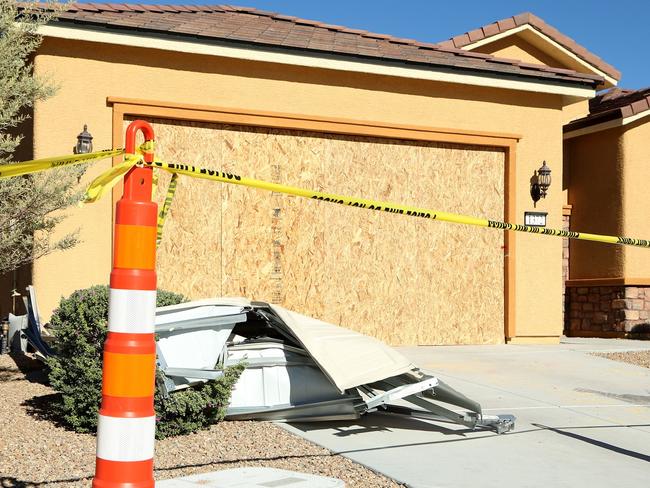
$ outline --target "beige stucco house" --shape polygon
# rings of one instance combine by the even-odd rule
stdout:
[[[529,13],[503,20],[436,45],[240,7],[77,4],[41,31],[45,39],[34,60],[36,74],[52,77],[61,86],[57,95],[35,107],[30,137],[21,154],[35,158],[68,153],[84,123],[94,137],[94,148],[122,147],[125,126],[137,117],[152,121],[156,134],[158,159],[188,162],[275,182],[521,223],[527,210],[547,212],[547,226],[561,229],[573,197],[573,209],[590,206],[562,183],[567,169],[562,128],[567,122],[585,116],[598,90],[616,85],[619,72]],[[393,344],[450,344],[523,342],[557,342],[564,329],[562,239],[408,219],[296,199],[243,188],[181,178],[158,255],[159,286],[194,298],[235,295],[280,303],[286,307],[371,334]],[[72,211],[60,230],[80,229],[83,243],[71,251],[47,256],[19,275],[17,288],[33,280],[46,315],[72,290],[108,281],[111,264],[112,208],[120,189],[110,198]],[[553,182],[546,197],[533,206],[529,181],[544,160],[552,168]],[[90,167],[85,183],[111,165],[110,160]],[[630,267],[644,258],[630,250]],[[164,189],[169,176],[161,173],[159,186]],[[11,285],[7,278],[2,294],[8,296]],[[586,230],[614,232],[614,226]],[[571,263],[572,280],[580,264]],[[599,253],[620,253],[607,247]]]
[[[650,89],[634,90],[612,89],[591,100],[589,113],[564,127],[566,169],[568,173],[571,214],[571,226],[576,228],[595,229],[618,235],[650,235],[650,224],[648,213],[650,195],[647,190],[650,131]],[[570,250],[570,268],[567,300],[569,333],[584,336],[619,337],[631,334],[647,334],[650,314],[650,256],[641,249],[613,246],[591,246],[583,242],[572,242]]]

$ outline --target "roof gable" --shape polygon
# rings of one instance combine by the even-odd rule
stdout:
[[[620,72],[600,58],[583,47],[573,40],[531,13],[523,13],[518,15],[497,21],[482,27],[454,37],[438,44],[443,47],[452,47],[460,49],[493,54],[503,53],[502,49],[509,39],[511,45],[516,43],[515,38],[519,38],[539,52],[543,52],[546,56],[544,64],[572,69],[580,72],[597,74],[603,76],[606,81],[605,86],[615,86],[621,76]]]

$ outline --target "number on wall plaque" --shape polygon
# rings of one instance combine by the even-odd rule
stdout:
[[[547,212],[525,212],[525,225],[529,226],[544,227],[546,226],[546,222]]]

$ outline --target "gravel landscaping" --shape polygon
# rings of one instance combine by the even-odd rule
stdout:
[[[650,350],[643,351],[632,351],[626,352],[604,353],[593,353],[594,355],[606,358],[617,361],[624,362],[647,368],[650,368]]]
[[[72,432],[57,424],[48,410],[48,403],[55,393],[45,383],[45,378],[39,362],[23,357],[0,356],[0,486],[22,488],[41,486],[54,487],[89,486],[94,472],[95,452],[95,438],[91,435]],[[264,466],[334,477],[344,480],[348,487],[374,488],[403,486],[347,459],[291,434],[271,423],[227,421],[195,434],[158,441],[156,445],[155,466],[155,478],[159,480],[244,466]]]

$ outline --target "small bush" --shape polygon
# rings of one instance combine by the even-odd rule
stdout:
[[[195,432],[223,419],[230,397],[232,389],[244,368],[244,363],[225,369],[223,376],[219,379],[200,384],[194,387],[176,392],[164,398],[162,392],[157,391],[154,399],[155,409],[157,416],[156,438],[163,438]]]
[[[102,351],[107,332],[109,290],[107,286],[94,286],[87,289],[75,291],[70,297],[62,299],[50,322],[56,339],[55,346],[57,356],[48,359],[50,383],[61,395],[52,407],[63,422],[78,432],[96,432],[97,416],[101,400],[102,360]],[[157,418],[156,436],[160,438],[194,432],[222,419],[230,398],[230,393],[244,366],[239,365],[226,369],[223,377],[174,393],[166,398],[156,389],[154,401]],[[187,301],[182,295],[158,289],[157,296],[157,306],[167,306]]]

